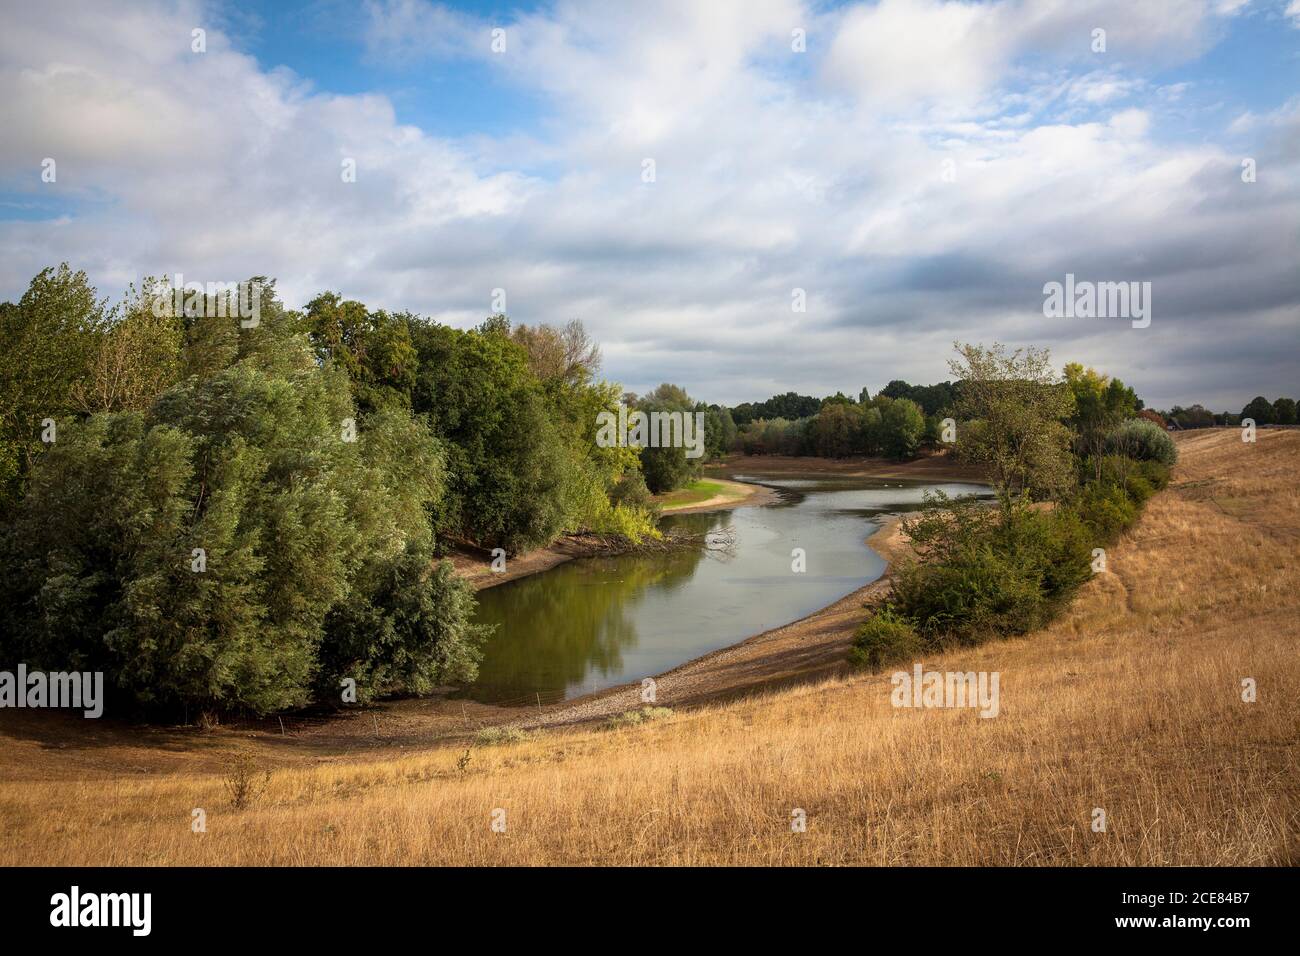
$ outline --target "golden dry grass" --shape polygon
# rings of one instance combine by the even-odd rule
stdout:
[[[1300,432],[1264,432],[1254,446],[1241,444],[1237,432],[1217,431],[1183,437],[1175,484],[1151,501],[1141,522],[1108,556],[1110,572],[1096,577],[1059,623],[1030,637],[925,660],[927,669],[1001,671],[1001,716],[982,720],[972,711],[894,709],[887,674],[841,679],[689,712],[630,729],[547,731],[518,744],[472,748],[467,768],[456,768],[464,747],[440,747],[409,756],[279,769],[256,805],[234,811],[219,775],[128,776],[84,782],[39,779],[0,783],[0,863],[11,864],[1112,864],[1292,864],[1300,860],[1300,657],[1297,653]],[[807,833],[790,832],[791,809],[807,811]],[[207,811],[207,833],[191,833],[191,809]],[[1241,680],[1256,679],[1259,701],[1242,702]],[[1107,833],[1089,827],[1096,806],[1108,813]],[[493,809],[506,810],[506,833],[490,829]]]

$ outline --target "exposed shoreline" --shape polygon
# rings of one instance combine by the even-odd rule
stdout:
[[[600,719],[642,706],[639,680],[536,708],[505,707],[450,697],[447,691],[427,697],[388,699],[367,707],[328,712],[308,712],[265,718],[235,718],[207,732],[192,726],[166,727],[96,721],[96,735],[105,743],[115,739],[131,749],[137,767],[217,769],[227,745],[241,749],[256,740],[271,762],[379,759],[398,751],[463,744],[479,730],[489,726],[562,727]],[[888,562],[882,576],[800,619],[772,628],[689,660],[655,677],[658,706],[686,708],[827,677],[847,669],[846,654],[852,635],[867,613],[864,605],[888,594],[893,563],[907,550],[899,516],[882,516],[880,525],[863,540]],[[715,472],[738,472],[758,478],[797,474],[969,481],[980,479],[966,469],[928,458],[906,463],[772,457],[737,457],[715,468]],[[463,548],[451,558],[461,574],[478,590],[547,570],[573,559],[608,553],[595,536],[572,536],[551,546],[508,559],[506,572],[492,573],[490,552]],[[8,731],[33,739],[83,741],[84,723],[53,712],[34,713],[6,711]],[[755,484],[755,494],[707,510],[762,505],[775,491]],[[66,769],[74,776],[103,772],[97,766],[72,759]],[[182,755],[174,749],[181,740],[205,741]]]
[[[864,541],[887,562],[881,576],[808,615],[690,659],[654,677],[658,706],[685,707],[834,675],[847,669],[847,653],[853,634],[868,614],[867,605],[883,598],[892,586],[892,570],[898,558],[910,550],[901,529],[902,516],[888,514]],[[832,459],[784,456],[735,456],[710,467],[713,478],[740,474],[756,479],[794,475],[895,478],[928,481],[984,481],[979,470],[955,464],[944,454],[902,463],[878,459]],[[501,719],[489,721],[530,729],[577,723],[642,707],[640,679],[520,713],[520,708],[490,707]],[[483,587],[542,571],[586,554],[567,543],[559,554],[554,546],[522,556],[528,566],[492,576],[497,579],[475,587]],[[716,504],[704,502],[671,513],[701,512],[767,504],[777,496],[775,490],[749,481],[755,493]]]

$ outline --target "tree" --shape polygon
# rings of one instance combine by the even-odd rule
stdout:
[[[0,512],[13,504],[20,495],[28,472],[47,445],[41,441],[45,420],[53,420],[58,431],[76,409],[74,393],[91,375],[103,333],[110,321],[110,314],[83,272],[73,272],[66,262],[56,268],[46,268],[34,277],[19,302],[0,305],[0,398]]]
[[[1074,397],[1075,410],[1069,421],[1077,434],[1076,451],[1083,456],[1097,454],[1106,438],[1123,422],[1135,417],[1141,404],[1133,390],[1121,382],[1078,363],[1069,363],[1064,368],[1065,379]]]
[[[647,447],[640,449],[640,462],[647,486],[654,494],[679,489],[700,476],[702,459],[687,457],[685,447]],[[638,401],[636,409],[649,415],[656,413],[679,413],[684,416],[692,417],[697,405],[682,387],[668,383],[664,383]]]
[[[950,362],[950,369],[963,382],[954,412],[959,421],[957,453],[962,460],[989,468],[1006,508],[1016,492],[1025,491],[1036,496],[1060,496],[1073,482],[1073,463],[1070,451],[1071,433],[1063,421],[1076,410],[1069,385],[1059,380],[1050,366],[1049,352],[1031,347],[1009,353],[997,343],[990,347],[954,344],[960,358]]]
[[[101,411],[144,410],[168,387],[177,380],[183,333],[182,317],[171,314],[173,310],[154,308],[158,302],[171,299],[171,286],[154,279],[146,279],[141,292],[130,289],[122,305],[120,320],[116,314],[98,335],[98,342],[85,377],[70,387],[70,397],[77,410],[89,414]]]
[[[884,454],[899,460],[904,460],[915,456],[925,431],[925,418],[919,405],[909,399],[903,398],[889,403],[882,412],[881,431],[881,449]]]
[[[1274,407],[1264,396],[1257,396],[1248,403],[1242,410],[1241,415],[1243,419],[1250,418],[1254,420],[1257,425],[1274,424]]]
[[[574,320],[560,328],[545,324],[532,327],[520,325],[513,329],[512,338],[527,350],[530,369],[544,383],[560,382],[571,386],[585,385],[593,379],[600,366],[600,348],[592,340],[580,321]]]
[[[862,414],[857,405],[850,402],[839,402],[828,399],[819,414],[813,419],[812,430],[817,454],[825,457],[836,458],[847,457],[862,449]]]
[[[353,678],[361,697],[394,690],[422,691],[444,681],[472,679],[479,632],[471,623],[473,593],[446,565],[434,568],[430,510],[436,508],[445,484],[444,451],[425,424],[402,409],[378,409],[355,431],[349,426],[355,412],[348,376],[332,363],[320,367],[296,320],[274,300],[272,287],[256,328],[240,329],[233,319],[194,317],[191,340],[206,357],[186,364],[208,368],[165,391],[145,410],[98,412],[66,426],[32,471],[30,488],[0,543],[0,656],[49,670],[104,670],[115,694],[146,708],[239,708],[261,713],[337,698],[340,679]],[[233,325],[237,338],[233,352],[213,347]]]
[[[1273,402],[1273,423],[1283,425],[1295,424],[1297,420],[1297,408],[1295,399],[1280,397]]]
[[[383,407],[410,407],[416,372],[417,355],[411,340],[408,317],[404,315],[391,315],[384,311],[369,311],[364,304],[353,300],[343,300],[338,293],[323,292],[310,301],[306,309],[306,325],[319,362],[334,362],[348,374],[360,411],[365,414]]]

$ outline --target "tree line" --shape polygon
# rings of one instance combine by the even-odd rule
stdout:
[[[265,713],[351,697],[356,700],[474,679],[482,634],[473,622],[474,596],[443,556],[453,547],[470,545],[516,553],[579,530],[637,541],[658,534],[650,493],[679,486],[699,470],[681,449],[602,447],[592,440],[597,416],[629,397],[643,407],[702,407],[670,384],[640,399],[599,378],[599,349],[581,326],[513,325],[500,314],[467,331],[323,292],[298,311],[283,306],[271,281],[261,278],[257,321],[242,323],[231,303],[198,293],[178,311],[168,283],[150,278],[113,306],[66,264],[37,274],[19,301],[0,303],[0,410],[0,659],[39,670],[104,670],[116,700],[137,710],[234,709]],[[721,455],[729,433],[720,408],[702,406],[713,419],[710,452]]]

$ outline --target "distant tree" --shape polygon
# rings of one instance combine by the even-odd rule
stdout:
[[[840,402],[829,399],[813,421],[812,430],[817,454],[824,457],[837,458],[847,457],[862,450],[862,414],[857,405],[849,401]]]
[[[699,403],[696,410],[705,412],[705,438],[706,460],[717,460],[723,457],[732,449],[737,437],[737,427],[728,409],[720,405],[706,405]]]
[[[1274,424],[1274,407],[1264,396],[1257,396],[1244,407],[1241,413],[1241,418],[1252,418],[1257,425]]]
[[[680,488],[699,477],[703,463],[701,458],[688,458],[684,447],[643,447],[640,452],[640,461],[646,484],[653,493],[660,493]],[[682,387],[664,383],[639,400],[637,409],[648,414],[656,412],[680,413],[686,416],[693,415],[697,405]]]
[[[1065,379],[1074,397],[1075,410],[1069,421],[1076,433],[1076,451],[1083,456],[1096,454],[1107,436],[1123,422],[1136,416],[1140,404],[1134,391],[1118,379],[1114,379],[1077,363],[1068,363],[1064,369]]]
[[[788,420],[792,420],[809,417],[816,414],[822,405],[822,400],[811,396],[800,396],[793,392],[788,392],[782,395],[774,396],[766,401],[757,403],[743,403],[732,408],[732,416],[737,425],[747,424],[758,419],[784,418]]]
[[[925,427],[925,417],[919,405],[908,398],[901,398],[892,402],[882,410],[881,435],[881,449],[884,454],[899,460],[903,460],[914,457],[924,435]]]
[[[1273,402],[1273,420],[1275,424],[1282,424],[1286,425],[1295,424],[1297,420],[1297,405],[1294,399],[1280,397]]]
[[[1139,417],[1144,418],[1154,423],[1163,429],[1168,429],[1168,422],[1158,413],[1150,409],[1144,409],[1139,412]]]

